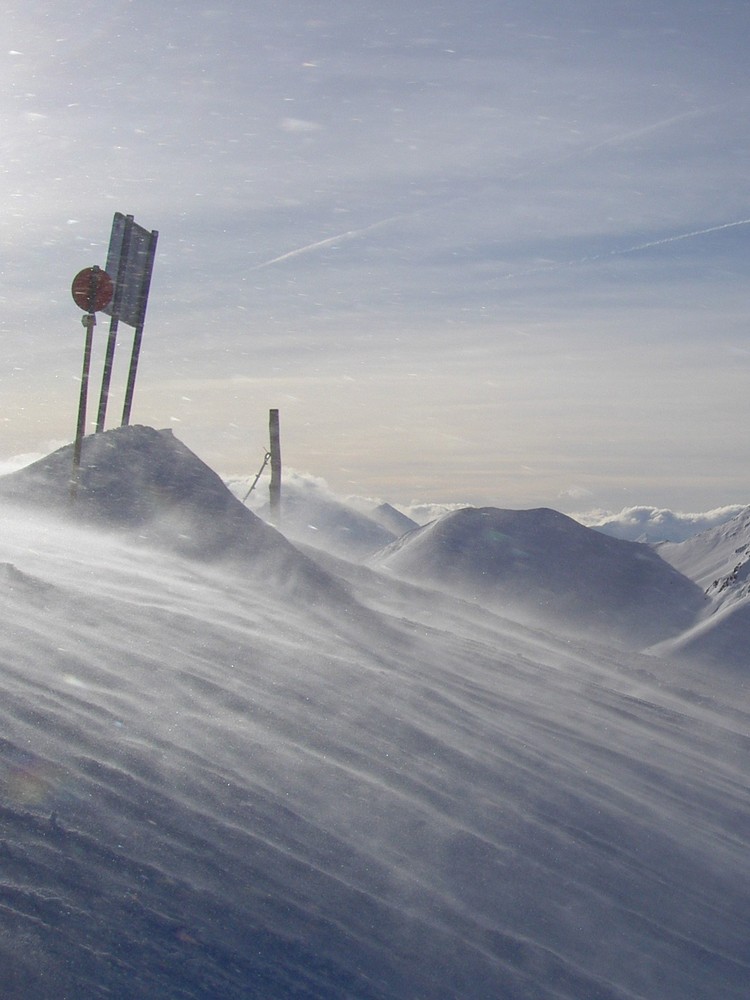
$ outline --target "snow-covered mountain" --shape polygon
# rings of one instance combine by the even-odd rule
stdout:
[[[360,498],[350,497],[348,501],[349,505],[362,508],[365,503],[364,510],[370,518],[390,532],[394,540],[417,527],[418,523],[389,503],[385,502],[372,502],[368,503]]]
[[[747,782],[750,709],[746,685],[727,672],[696,673],[680,663],[521,624],[470,601],[320,552],[304,555],[230,496],[193,454],[168,434],[134,427],[86,439],[79,503],[68,505],[70,448],[5,481],[0,556],[0,994],[6,1000],[112,997],[181,1000],[345,1000],[709,1000],[745,1000],[750,930],[750,805]]]
[[[406,535],[376,555],[370,564],[405,578],[478,601],[515,618],[559,627],[567,631],[595,630],[601,637],[641,648],[678,633],[691,625],[707,602],[702,590],[658,556],[651,547],[610,537],[586,527],[560,513],[547,509],[516,511],[487,508],[467,508],[447,515]]]

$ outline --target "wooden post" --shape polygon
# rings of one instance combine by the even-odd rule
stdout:
[[[279,409],[270,409],[269,414],[269,423],[270,445],[271,479],[269,488],[270,510],[270,518],[272,523],[278,527],[280,523],[281,485],[281,461],[279,415]]]

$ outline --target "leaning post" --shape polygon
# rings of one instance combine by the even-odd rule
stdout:
[[[269,414],[270,456],[271,470],[271,479],[269,488],[270,510],[270,518],[272,523],[278,527],[280,523],[281,491],[281,462],[280,439],[279,409],[270,409]]]

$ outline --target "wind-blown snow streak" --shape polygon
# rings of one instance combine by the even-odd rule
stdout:
[[[296,611],[241,579],[140,552],[136,563],[117,542],[96,545],[99,562],[78,552],[78,571],[68,567],[68,538],[45,538],[46,553],[19,529],[8,554],[19,569],[6,586],[1,661],[3,875],[0,887],[0,943],[35,968],[21,967],[27,1000],[57,995],[46,979],[74,995],[241,997],[396,998],[579,997],[676,999],[691,995],[743,996],[748,970],[741,957],[746,938],[747,808],[741,721],[716,702],[700,706],[664,689],[639,660],[629,665],[453,604],[399,592],[391,610],[409,622],[386,618],[377,636],[341,619],[326,628],[299,605]]]

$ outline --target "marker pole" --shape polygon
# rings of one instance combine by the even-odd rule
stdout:
[[[278,528],[280,522],[281,492],[281,474],[282,470],[280,440],[279,409],[270,409],[269,416],[271,479],[269,489],[270,511],[271,522]]]

